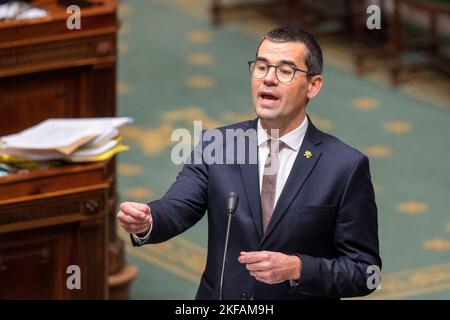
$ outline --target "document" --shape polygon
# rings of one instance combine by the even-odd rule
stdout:
[[[133,118],[123,117],[121,118],[87,118],[65,119],[49,119],[37,125],[16,134],[9,135],[1,138],[2,149],[1,152],[7,149],[13,150],[17,155],[18,150],[28,151],[32,154],[39,155],[43,151],[68,155],[72,153],[80,147],[91,142],[94,144],[110,139],[117,132],[117,128],[125,124],[133,122]]]
[[[24,1],[10,1],[0,5],[0,20],[5,19],[32,19],[45,17],[49,14],[46,10],[35,7]]]

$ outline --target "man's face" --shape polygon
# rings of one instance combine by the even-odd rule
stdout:
[[[304,117],[307,100],[313,98],[320,91],[321,79],[319,87],[314,90],[313,86],[307,78],[305,73],[297,71],[294,78],[289,83],[283,83],[277,79],[275,68],[270,68],[267,75],[261,79],[255,79],[253,76],[251,81],[252,91],[252,99],[254,108],[258,116],[264,124],[274,127],[279,127],[283,132],[283,129],[292,129],[299,125],[299,121]],[[307,48],[302,42],[274,42],[266,39],[262,42],[257,55],[257,60],[263,61],[271,65],[289,64],[301,70],[308,71],[304,61],[307,53]]]

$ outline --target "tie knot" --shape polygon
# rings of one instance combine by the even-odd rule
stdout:
[[[269,152],[270,154],[275,153],[275,154],[279,153],[282,149],[286,147],[286,145],[283,141],[279,140],[269,139],[267,142],[269,148]]]

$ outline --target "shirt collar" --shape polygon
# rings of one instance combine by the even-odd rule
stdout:
[[[307,130],[308,124],[308,120],[306,115],[304,121],[298,127],[284,135],[279,138],[282,141],[290,148],[296,151],[300,148],[302,142]],[[267,142],[267,140],[271,139],[271,136],[267,134],[267,133],[262,127],[259,119],[258,118],[257,127],[257,131],[258,147]]]

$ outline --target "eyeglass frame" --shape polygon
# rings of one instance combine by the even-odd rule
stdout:
[[[282,65],[286,65],[294,70],[294,73],[292,77],[289,81],[285,82],[279,79],[278,75],[276,71],[275,74],[278,81],[282,82],[283,83],[288,83],[292,81],[295,77],[297,71],[305,73],[308,76],[313,75],[310,72],[300,69],[289,64],[272,65],[260,60],[255,60],[251,61],[247,61],[250,74],[250,75],[256,79],[262,79],[266,77],[271,67],[274,67],[277,72],[278,67]],[[257,78],[253,76],[253,72],[251,70],[251,64],[254,63],[258,62],[258,61],[263,63],[267,65],[268,68],[266,73],[263,77],[259,78]]]

